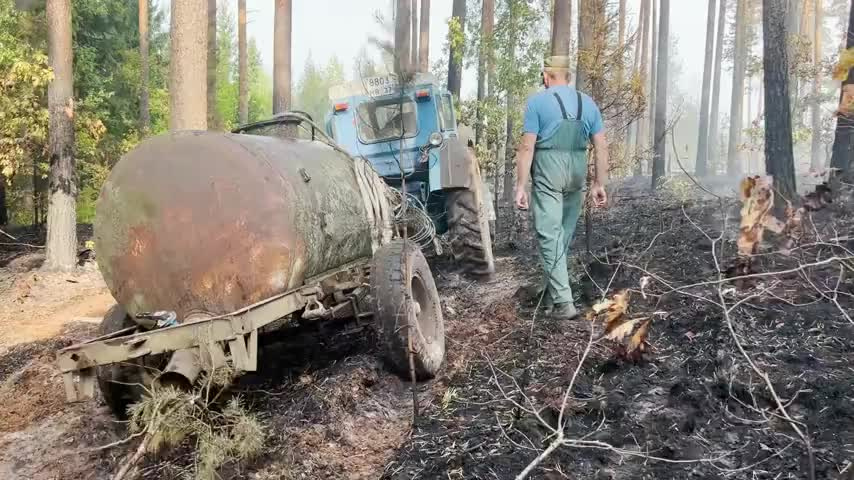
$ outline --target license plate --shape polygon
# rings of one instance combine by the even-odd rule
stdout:
[[[369,96],[382,96],[397,93],[399,86],[395,75],[384,75],[382,76],[377,76],[364,79],[364,85]]]

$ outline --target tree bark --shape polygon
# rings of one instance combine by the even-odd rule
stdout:
[[[140,116],[139,120],[141,137],[146,136],[150,130],[149,91],[149,9],[148,0],[138,0],[138,22],[140,65],[140,99],[139,112]]]
[[[419,20],[418,16],[419,10],[418,0],[411,0],[410,16],[411,18],[411,30],[410,41],[411,47],[410,60],[414,68],[417,67],[419,34],[418,25]]]
[[[244,124],[248,123],[248,107],[249,93],[247,46],[246,23],[246,0],[238,0],[238,107],[239,123]]]
[[[554,0],[551,37],[551,55],[560,56],[568,56],[569,54],[571,39],[571,12],[572,4],[571,0]]]
[[[219,123],[217,105],[217,43],[216,39],[217,29],[217,9],[216,0],[208,0],[207,13],[207,59],[206,63],[207,71],[207,115],[208,129],[219,129]]]
[[[714,47],[715,27],[716,0],[708,0],[705,53],[701,97],[701,103],[699,123],[697,155],[695,166],[695,173],[700,176],[705,176],[708,172],[708,157],[709,123],[712,67]]]
[[[395,52],[395,70],[399,73],[410,72],[411,40],[410,20],[412,13],[410,0],[396,0],[395,27],[395,40],[394,44]]]
[[[77,185],[74,151],[74,127],[72,25],[70,0],[48,0],[46,4],[46,15],[48,31],[48,58],[54,77],[48,87],[49,131],[49,152],[50,168],[45,269],[67,271],[73,270],[76,264],[77,243],[76,230],[76,207]]]
[[[207,0],[172,0],[171,7],[170,34],[171,38],[170,53],[170,130],[207,130],[207,77],[206,66],[207,44]]]
[[[506,112],[506,132],[503,194],[505,211],[508,220],[513,219],[514,169],[515,147],[516,140],[515,131],[514,114],[513,110],[516,106],[516,97],[513,85],[507,89]],[[513,3],[522,0],[509,0],[510,4],[509,8],[510,14],[508,23],[510,30],[506,47],[505,55],[509,62],[509,68],[512,72],[516,66],[516,46],[517,38],[515,13],[516,9]],[[513,230],[512,226],[508,231],[508,236],[512,238]]]
[[[777,206],[784,204],[786,199],[793,201],[797,198],[792,141],[792,128],[791,115],[788,103],[789,99],[788,84],[788,55],[786,27],[786,0],[763,0],[763,52],[765,111],[765,163],[768,174],[773,176],[775,188],[780,194],[777,199]]]
[[[618,43],[617,48],[621,51],[625,51],[626,45],[625,46],[626,14],[626,0],[619,0],[618,13]],[[617,66],[617,84],[622,86],[624,81],[625,61],[624,55],[621,55]],[[619,124],[623,124],[622,120]]]
[[[832,169],[831,174],[833,179],[850,177],[852,165],[854,161],[854,112],[848,108],[840,110],[837,120],[830,164]],[[849,12],[848,27],[845,36],[845,48],[854,48],[854,3],[852,3]],[[844,92],[854,88],[854,68],[850,68],[846,79],[842,82],[839,100],[840,107],[844,107],[843,103],[847,103]],[[766,110],[769,105],[766,100]]]
[[[746,9],[746,0],[737,0],[735,35],[735,44],[732,89],[730,115],[730,127],[727,158],[727,173],[731,176],[738,176],[742,174],[742,156],[739,148],[741,141],[743,122],[743,99],[746,65],[746,53],[745,43],[747,14]]]
[[[449,58],[448,79],[447,83],[448,89],[455,97],[460,98],[462,67],[462,61],[456,61],[455,57],[461,56],[461,52],[458,52],[456,48],[451,48]],[[466,9],[466,0],[454,0],[452,8],[452,17],[457,19],[464,32],[465,31]]]
[[[655,145],[655,117],[657,101],[658,69],[659,47],[659,23],[658,4],[659,0],[651,0],[652,4],[652,13],[651,24],[652,32],[651,41],[650,87],[649,92],[650,100],[649,104],[648,141],[654,157]],[[651,169],[651,162],[647,169]]]
[[[590,80],[584,60],[585,56],[589,56],[594,44],[595,39],[594,22],[594,9],[593,0],[579,0],[578,23],[578,39],[577,43],[578,47],[576,73],[576,87],[578,90],[586,93],[590,87]]]
[[[420,9],[419,27],[420,33],[418,43],[418,70],[425,73],[430,71],[429,58],[429,36],[430,14],[430,0],[421,0]]]
[[[6,203],[6,177],[0,172],[0,225],[6,225],[8,222],[8,211]]]
[[[709,125],[709,139],[707,163],[708,172],[715,173],[716,167],[719,161],[720,145],[719,131],[720,121],[720,117],[719,113],[723,52],[723,45],[724,35],[726,28],[726,7],[728,0],[720,0],[717,21],[717,28],[715,46],[715,53],[714,68],[712,84],[712,94],[710,106]]]
[[[647,85],[648,73],[648,62],[650,46],[650,0],[642,0],[640,12],[641,30],[641,50],[639,63],[640,79],[643,86]],[[644,99],[644,108],[641,116],[636,123],[634,138],[634,149],[637,159],[633,173],[637,176],[643,175],[643,163],[640,157],[643,147],[648,136],[648,120],[647,115],[649,98],[647,94]]]
[[[273,92],[273,113],[275,114],[287,111],[292,106],[291,89],[291,57],[292,47],[291,43],[292,31],[292,0],[275,0],[274,25],[274,41]],[[408,33],[408,23],[405,29]],[[402,0],[408,4],[406,0]]]
[[[814,69],[812,83],[811,120],[812,127],[811,142],[811,168],[817,170],[823,167],[824,162],[822,158],[823,149],[821,143],[821,114],[820,110],[821,78],[822,73],[819,67],[822,60],[822,27],[823,23],[822,6],[821,0],[814,0],[814,16],[813,55]]]
[[[795,57],[795,40],[799,34],[799,29],[801,14],[801,7],[804,0],[788,0],[787,7],[787,30],[789,37],[787,41],[790,63]],[[793,96],[797,96],[797,77],[793,71],[789,72],[789,80],[790,92]],[[793,97],[792,105],[794,114],[795,99]]]
[[[492,36],[494,28],[494,0],[483,0],[482,6],[481,27],[481,39],[478,57],[478,75],[477,96],[475,138],[476,144],[481,144],[483,140],[484,118],[483,120],[482,102],[486,99],[487,77],[487,67],[488,59],[491,55],[492,43]]]
[[[652,170],[652,185],[655,189],[665,176],[666,152],[667,102],[667,95],[669,52],[669,22],[670,0],[660,0],[660,13],[658,30],[658,59],[656,82],[655,132],[654,156]]]

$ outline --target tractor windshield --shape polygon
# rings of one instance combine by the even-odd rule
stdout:
[[[366,102],[359,105],[356,112],[359,138],[363,143],[373,143],[391,140],[402,137],[406,138],[415,136],[417,130],[416,119],[416,105],[411,99],[407,98],[402,99],[394,98],[380,101]],[[401,132],[401,122],[403,126]]]

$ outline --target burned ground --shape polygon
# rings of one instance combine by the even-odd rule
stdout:
[[[458,278],[440,264],[434,270],[443,300],[448,356],[440,377],[417,386],[418,415],[414,420],[410,385],[384,370],[367,334],[340,335],[344,326],[294,332],[261,351],[262,372],[242,378],[233,390],[268,427],[264,454],[248,462],[224,466],[221,478],[292,479],[513,478],[548,446],[563,407],[566,439],[584,442],[561,446],[540,464],[530,478],[559,479],[808,478],[809,456],[802,440],[776,408],[772,394],[738,349],[717,298],[718,272],[733,262],[739,209],[735,201],[678,203],[641,197],[622,199],[615,207],[595,215],[590,255],[584,252],[584,229],[580,227],[571,262],[575,290],[585,308],[625,287],[631,290],[628,315],[653,317],[647,350],[640,362],[623,358],[610,340],[595,341],[580,368],[579,363],[590,338],[590,323],[582,319],[562,323],[534,316],[535,297],[524,286],[537,283],[539,267],[532,240],[524,233],[498,250],[498,278],[493,284],[474,284]],[[747,355],[769,378],[787,411],[811,441],[817,479],[844,479],[854,471],[854,373],[849,360],[854,349],[854,326],[849,320],[854,292],[849,269],[840,280],[841,263],[833,261],[811,268],[797,267],[833,257],[849,258],[854,217],[850,200],[814,213],[802,245],[789,256],[775,253],[778,238],[770,234],[752,268],[758,273],[792,271],[753,278],[739,284],[720,283],[728,307],[732,326]],[[81,452],[122,438],[96,402],[69,406],[59,403],[0,434],[0,470],[9,478],[107,478],[134,445]],[[85,321],[50,339],[4,349],[2,375],[4,402],[41,392],[61,395],[61,382],[49,361],[53,350],[87,333]],[[187,445],[149,457],[139,470],[143,478],[179,478],[193,467],[192,449]],[[34,452],[28,465],[14,466],[11,456],[15,448]],[[709,241],[720,233],[727,216],[727,227],[720,242]],[[563,396],[578,367],[568,401]]]

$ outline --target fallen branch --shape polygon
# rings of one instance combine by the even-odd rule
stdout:
[[[151,437],[150,433],[145,436],[132,456],[123,465],[114,476],[111,480],[123,480],[130,470],[136,466],[144,455]]]

